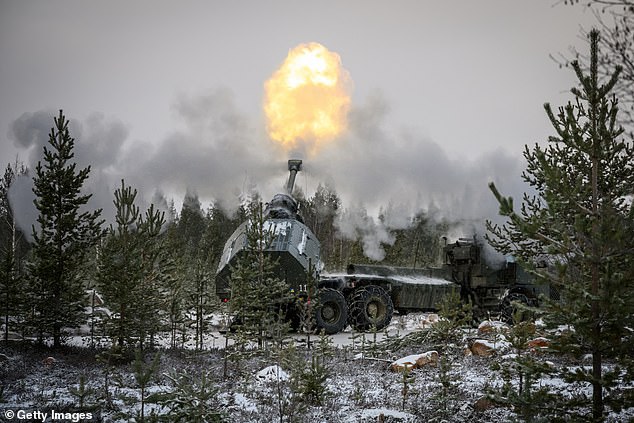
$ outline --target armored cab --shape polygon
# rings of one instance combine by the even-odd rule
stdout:
[[[533,276],[528,273],[511,258],[507,259],[501,267],[491,267],[485,262],[482,252],[482,247],[475,239],[461,238],[454,243],[450,243],[444,247],[445,258],[444,266],[448,271],[449,279],[459,285],[462,300],[471,302],[476,308],[475,312],[483,314],[493,312],[499,312],[502,318],[508,321],[512,321],[516,307],[513,303],[518,302],[535,307],[539,305],[539,296],[544,295],[554,299],[558,299],[558,293],[547,285],[536,284]]]
[[[309,271],[317,278],[317,270],[320,266],[320,243],[312,232],[303,222],[298,212],[298,205],[291,195],[296,175],[301,169],[302,160],[288,160],[288,167],[290,174],[285,193],[276,194],[264,209],[265,229],[272,235],[265,250],[276,262],[275,272],[279,278],[286,281],[292,290],[302,291],[305,287]],[[231,296],[231,272],[248,247],[247,230],[251,222],[246,220],[237,228],[226,243],[220,261],[216,277],[216,292],[222,301],[228,301]]]

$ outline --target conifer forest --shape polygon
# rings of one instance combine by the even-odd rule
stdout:
[[[499,214],[474,224],[440,208],[421,208],[397,225],[387,225],[393,204],[383,204],[374,216],[360,204],[347,203],[330,181],[319,181],[309,194],[294,179],[299,167],[292,172],[284,195],[285,168],[279,168],[280,197],[266,198],[256,190],[240,194],[237,208],[199,195],[194,191],[153,199],[126,174],[110,189],[109,208],[95,206],[90,182],[99,176],[75,159],[78,146],[71,117],[64,108],[49,116],[49,131],[33,165],[18,158],[6,162],[0,182],[0,421],[179,422],[634,422],[634,77],[634,4],[628,0],[579,2],[567,0],[555,7],[595,8],[597,29],[582,31],[585,49],[551,59],[576,78],[565,104],[545,103],[541,114],[551,127],[549,136],[523,148],[523,197],[507,192],[501,180],[492,180],[484,188]],[[308,256],[307,238],[319,242],[318,256],[309,259],[298,285],[285,256],[270,254],[273,243],[292,229],[273,220],[300,222],[310,231],[297,239],[299,255]],[[284,143],[297,142],[286,132],[293,125],[273,120],[282,98],[276,77],[283,74],[284,66],[266,84],[265,107],[270,137]],[[28,182],[35,217],[27,227],[17,193]],[[413,283],[438,294],[429,304],[401,295]],[[350,231],[344,223],[353,218],[367,224]],[[337,137],[339,121],[333,118],[327,137]],[[336,103],[347,111],[349,96]]]

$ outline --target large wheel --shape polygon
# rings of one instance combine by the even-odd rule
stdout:
[[[392,301],[389,295],[383,288],[373,285],[357,288],[354,293],[350,301],[350,322],[357,330],[364,331],[372,329],[381,330],[390,323],[394,309]]]
[[[327,334],[334,334],[340,332],[346,327],[348,316],[347,304],[344,297],[341,292],[330,288],[322,290],[319,296],[319,307],[316,313],[316,322],[318,331],[322,330]]]
[[[529,312],[518,307],[518,303],[528,307],[531,304],[529,298],[523,293],[516,292],[514,293],[510,293],[503,298],[500,306],[501,316],[504,321],[513,324],[517,312],[520,311],[519,318],[521,322],[527,320],[531,317]]]

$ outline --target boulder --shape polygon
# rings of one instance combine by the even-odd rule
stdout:
[[[495,320],[483,320],[478,327],[478,334],[487,334],[495,332],[506,332],[509,328],[508,324],[501,321]]]
[[[480,339],[476,339],[470,344],[469,348],[471,352],[474,356],[488,357],[493,355],[495,352],[495,347],[493,343],[487,340]]]
[[[438,361],[438,351],[429,351],[424,353],[407,356],[395,361],[390,364],[390,369],[393,371],[398,372],[406,370],[411,370],[423,367],[429,365],[435,365]]]
[[[493,341],[485,339],[468,339],[467,343],[467,347],[471,352],[475,356],[488,357],[508,350],[511,346],[510,342],[503,337]]]
[[[527,344],[528,348],[535,350],[539,350],[547,348],[550,346],[550,341],[546,338],[542,337],[538,337],[529,341],[528,342]]]

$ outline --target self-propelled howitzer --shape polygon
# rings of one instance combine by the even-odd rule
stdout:
[[[296,201],[291,195],[296,175],[301,170],[302,160],[288,160],[288,167],[290,174],[285,193],[276,194],[267,205],[264,212],[264,225],[266,229],[271,231],[274,235],[268,244],[265,251],[273,260],[276,264],[275,269],[276,276],[285,281],[294,292],[301,292],[306,291],[305,286],[310,273],[316,281],[318,274],[317,270],[320,266],[320,244],[313,232],[306,226],[298,213],[298,206]],[[219,264],[216,279],[216,292],[222,301],[228,301],[231,296],[231,275],[240,258],[246,251],[248,247],[247,230],[251,222],[245,220],[234,232],[226,243]]]
[[[481,247],[475,240],[463,239],[445,245],[443,263],[440,267],[415,268],[369,265],[349,265],[345,273],[321,273],[320,244],[313,232],[306,226],[298,212],[298,204],[291,195],[296,175],[301,170],[302,160],[288,160],[288,168],[290,173],[285,193],[276,194],[267,205],[264,214],[264,226],[274,234],[264,250],[274,260],[276,277],[285,281],[297,300],[307,300],[310,292],[308,281],[315,281],[318,297],[315,321],[318,329],[330,334],[337,333],[349,325],[360,331],[384,329],[390,322],[394,312],[425,311],[436,309],[440,300],[451,292],[459,292],[463,300],[472,302],[479,312],[504,313],[509,316],[513,309],[512,300],[536,306],[539,290],[519,267],[510,261],[498,269],[490,268],[484,261]],[[232,271],[248,249],[247,231],[251,223],[247,221],[240,225],[226,242],[216,275],[216,291],[220,299],[226,302],[230,300]],[[295,304],[284,304],[288,317],[297,321]]]

